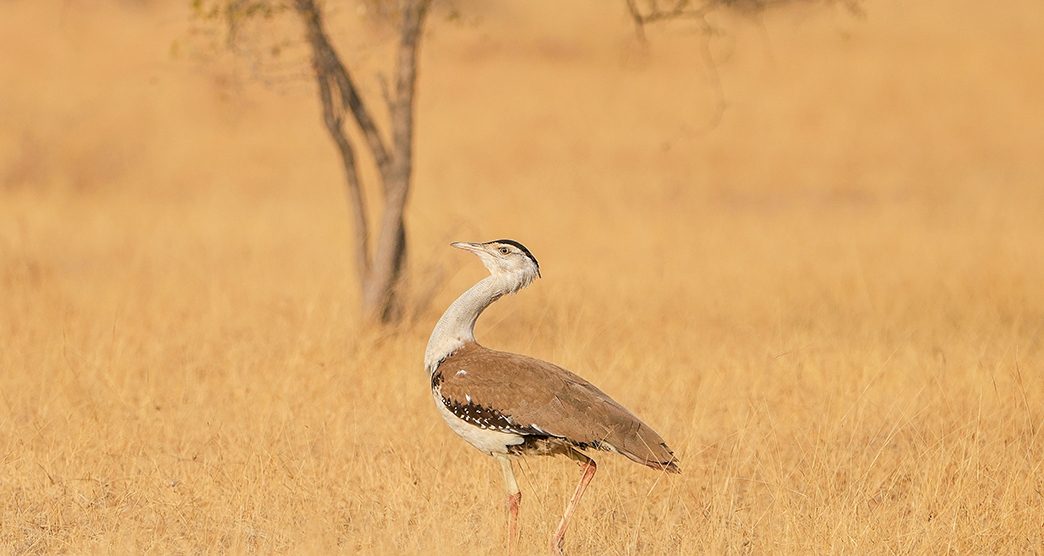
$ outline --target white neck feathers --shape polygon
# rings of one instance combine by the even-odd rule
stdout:
[[[488,276],[474,285],[457,298],[447,309],[437,323],[429,339],[425,354],[425,367],[429,374],[434,372],[440,362],[467,343],[475,341],[474,334],[475,323],[482,312],[495,301],[504,295],[515,292],[529,284],[535,276],[504,273]]]

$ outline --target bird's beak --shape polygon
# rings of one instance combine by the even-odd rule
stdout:
[[[484,246],[480,243],[462,242],[455,242],[450,244],[453,247],[465,250],[475,252],[484,250]]]

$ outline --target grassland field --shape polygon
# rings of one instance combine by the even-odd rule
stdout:
[[[507,536],[497,464],[455,437],[434,411],[421,361],[427,335],[444,306],[485,272],[472,257],[447,247],[450,241],[512,238],[524,242],[542,263],[543,279],[492,307],[478,323],[481,343],[557,362],[593,381],[661,432],[681,457],[682,475],[666,476],[607,453],[566,539],[571,554],[1044,554],[1044,55],[1040,2],[865,2],[860,17],[837,5],[801,4],[750,16],[715,13],[712,39],[683,23],[648,28],[648,44],[638,42],[621,2],[457,2],[458,17],[437,6],[422,48],[414,190],[410,201],[407,318],[392,329],[372,330],[359,325],[349,215],[340,173],[296,46],[258,75],[249,58],[210,47],[185,2],[6,1],[0,5],[0,388],[0,553],[192,553],[500,554]],[[531,459],[521,468],[523,553],[541,553],[578,475],[567,460]],[[379,97],[384,31],[360,21],[351,5],[331,12],[330,27],[370,97]]]

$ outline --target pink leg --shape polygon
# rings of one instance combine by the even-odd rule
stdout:
[[[517,550],[520,533],[519,522],[520,507],[522,495],[515,479],[511,463],[507,456],[501,455],[496,457],[501,465],[505,482],[505,486],[508,493],[506,504],[508,511],[509,522],[508,555],[513,556],[517,555]]]
[[[574,450],[572,457],[577,460],[582,469],[582,475],[580,480],[572,497],[567,505],[565,512],[550,543],[550,552],[554,555],[559,555],[564,554],[564,538],[568,525],[569,520],[585,490],[590,482],[593,478],[597,469],[595,461]]]
[[[508,495],[507,503],[509,515],[509,543],[508,552],[509,556],[516,556],[520,536],[519,519],[520,505],[522,496],[521,492]]]

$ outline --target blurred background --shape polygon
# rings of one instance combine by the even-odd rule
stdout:
[[[623,2],[435,2],[422,42],[417,92],[414,182],[407,211],[406,320],[377,330],[359,324],[350,214],[337,154],[325,131],[300,29],[293,19],[248,27],[230,50],[219,27],[195,17],[190,2],[8,1],[0,5],[0,515],[0,545],[13,552],[121,550],[406,553],[500,552],[504,536],[496,465],[452,436],[433,410],[421,362],[426,337],[444,306],[484,273],[477,262],[447,243],[511,238],[525,243],[542,263],[543,280],[494,306],[478,324],[479,341],[554,361],[594,381],[657,428],[679,453],[685,474],[675,480],[609,458],[566,541],[578,553],[958,551],[1023,553],[1042,550],[1044,331],[1044,43],[1039,2],[942,2],[782,3],[759,10],[725,6],[708,16],[713,33],[688,20],[647,26],[641,41]],[[395,33],[363,4],[327,2],[327,29],[367,98],[379,99]],[[575,476],[565,461],[539,461],[527,466],[524,542],[541,548]],[[370,170],[364,173],[371,210],[379,210],[380,195]]]

